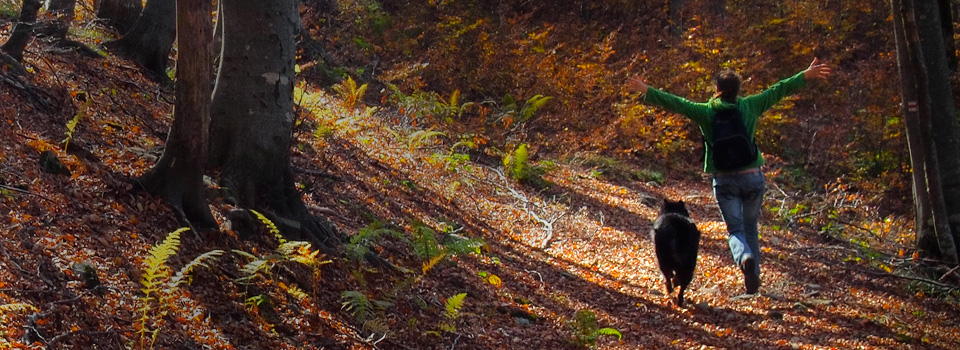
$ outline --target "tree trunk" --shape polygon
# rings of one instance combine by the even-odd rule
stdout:
[[[206,156],[211,99],[212,48],[211,43],[212,22],[211,15],[213,8],[210,1],[178,0],[177,26],[181,34],[178,39],[179,51],[177,62],[176,99],[173,124],[165,144],[164,152],[156,165],[139,179],[141,186],[150,193],[161,197],[175,209],[182,224],[192,227],[215,228],[217,224],[210,212],[203,193],[202,174]]]
[[[104,20],[106,24],[111,26],[116,29],[119,33],[127,33],[135,24],[142,10],[142,4],[141,0],[96,0],[94,5],[95,7],[97,18]]]
[[[287,234],[303,239],[311,239],[328,247],[336,246],[336,239],[332,228],[324,222],[312,217],[307,211],[300,195],[295,189],[293,175],[289,165],[294,117],[293,91],[295,40],[299,17],[296,0],[227,0],[222,3],[223,34],[221,59],[212,108],[209,162],[210,166],[221,168],[221,186],[230,189],[237,204],[242,207],[258,209],[271,214],[276,224],[287,227]]]
[[[940,21],[945,49],[947,64],[949,68],[952,72],[956,72],[958,67],[958,59],[956,53],[956,44],[954,41],[953,19],[954,15],[951,7],[950,0],[938,0],[938,7],[940,15]]]
[[[901,108],[906,128],[907,141],[912,171],[913,194],[915,214],[915,225],[917,238],[916,245],[921,252],[939,252],[936,230],[932,223],[932,211],[926,178],[925,154],[922,141],[922,132],[917,107],[917,94],[915,74],[912,68],[906,47],[903,24],[903,14],[901,6],[897,0],[891,0],[898,68],[901,82]]]
[[[156,79],[165,82],[169,80],[166,71],[168,66],[169,54],[176,36],[176,0],[149,0],[133,27],[120,39],[104,44],[108,48],[116,50],[120,55],[134,60]]]
[[[960,131],[950,81],[950,72],[947,65],[938,5],[936,1],[918,1],[915,9],[917,29],[920,39],[920,48],[927,72],[931,105],[930,116],[933,128],[932,136],[937,148],[938,169],[942,183],[942,195],[945,201],[946,219],[955,218],[949,223],[955,241],[959,241],[960,223],[955,219],[960,219]],[[952,250],[956,251],[958,247],[954,246]]]
[[[930,92],[931,88],[929,75],[925,63],[927,59],[923,51],[912,0],[901,0],[902,13],[904,20],[905,47],[908,53],[912,70],[916,73],[916,88],[918,99],[918,114],[922,133],[921,137],[926,155],[925,160],[926,179],[932,213],[932,220],[938,242],[938,252],[920,251],[953,263],[958,263],[957,251],[949,225],[945,198],[945,194],[942,190],[938,151],[940,145],[933,141],[934,127],[932,115],[934,107]]]
[[[21,9],[17,23],[13,29],[12,33],[6,42],[0,48],[8,55],[17,61],[22,61],[23,56],[23,52],[33,36],[33,30],[37,17],[38,12],[42,4],[40,0],[23,0]]]
[[[76,0],[49,0],[47,6],[47,10],[52,16],[54,21],[45,28],[44,34],[50,36],[59,41],[66,41],[66,35],[75,16]]]
[[[668,0],[668,18],[669,16],[671,34],[679,38],[684,32],[683,23],[682,10],[684,2],[683,0]]]

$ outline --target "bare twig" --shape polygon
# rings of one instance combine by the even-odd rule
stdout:
[[[943,275],[939,279],[939,281],[943,281],[951,274],[955,272],[959,269],[960,269],[960,265],[958,265]]]
[[[878,272],[867,270],[845,267],[844,268],[851,271],[859,272],[875,276],[884,277],[889,277],[902,279],[915,281],[929,284],[937,287],[946,289],[950,292],[960,289],[958,286],[953,286],[941,283],[937,281],[916,277],[898,275],[890,273]]]
[[[46,200],[52,203],[55,203],[55,201],[43,195],[29,191],[24,190],[17,188],[4,185],[0,185],[0,189],[2,189],[24,194],[36,196]]]
[[[510,196],[519,201],[522,205],[521,209],[532,219],[542,225],[545,232],[545,236],[541,244],[541,248],[545,249],[549,248],[552,239],[554,234],[554,224],[568,213],[565,211],[554,217],[547,219],[528,207],[532,202],[527,196],[511,187],[505,175],[499,170],[494,170],[504,182],[503,188],[505,188]]]

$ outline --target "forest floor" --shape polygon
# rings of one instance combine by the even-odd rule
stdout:
[[[347,108],[334,96],[304,85],[301,127],[297,128],[292,160],[305,201],[316,214],[326,216],[343,235],[352,237],[379,223],[406,234],[423,226],[485,241],[479,254],[448,256],[434,265],[419,260],[401,240],[387,237],[371,247],[398,269],[332,255],[316,277],[289,263],[249,285],[236,282],[247,259],[231,250],[263,255],[278,244],[269,233],[242,241],[225,227],[224,216],[231,207],[214,197],[210,207],[224,226],[221,231],[182,234],[182,247],[171,263],[175,269],[211,248],[228,251],[208,268],[199,268],[191,285],[172,289],[165,314],[148,317],[148,325],[160,326],[154,347],[168,349],[549,349],[578,348],[594,340],[601,349],[950,349],[960,348],[960,307],[953,296],[892,273],[911,262],[892,245],[908,226],[882,230],[869,249],[810,230],[782,226],[765,210],[761,230],[763,250],[763,286],[759,295],[743,296],[742,279],[728,252],[725,229],[706,179],[689,170],[663,170],[664,183],[608,179],[577,157],[555,162],[544,177],[553,184],[542,190],[506,178],[498,162],[458,162],[451,148],[454,138],[426,136],[408,119],[388,109],[375,111]],[[33,73],[25,85],[6,78],[0,85],[0,284],[0,348],[101,349],[141,348],[142,280],[149,249],[178,228],[173,214],[157,199],[136,191],[132,180],[147,170],[161,153],[171,116],[173,93],[143,78],[133,66],[115,57],[90,59],[73,52],[57,53],[34,47],[27,58]],[[661,198],[684,199],[703,234],[697,272],[687,295],[688,305],[678,308],[664,289],[648,235]],[[358,291],[371,300],[390,301],[370,310],[365,327],[343,304],[345,291]],[[69,167],[71,175],[54,175],[41,171],[40,153],[49,149]],[[86,289],[80,264],[94,267],[100,286]],[[778,207],[785,193],[772,183],[764,207]],[[452,315],[444,309],[459,292],[467,295]],[[81,114],[66,152],[67,122]],[[329,125],[330,134],[315,136],[312,128]],[[596,332],[604,328],[615,329],[622,337]],[[92,101],[88,106],[75,97],[84,94]],[[585,331],[578,344],[577,329]]]

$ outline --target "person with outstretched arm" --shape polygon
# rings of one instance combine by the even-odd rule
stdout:
[[[716,200],[729,234],[729,246],[735,262],[743,274],[746,293],[756,295],[760,286],[760,257],[758,221],[766,188],[764,176],[761,169],[765,162],[755,143],[756,128],[761,114],[792,93],[806,86],[808,81],[828,78],[831,72],[828,66],[815,59],[806,69],[771,86],[758,94],[740,97],[741,79],[736,72],[726,69],[715,76],[716,95],[705,103],[694,102],[649,86],[639,74],[626,79],[625,87],[628,91],[642,93],[644,102],[685,116],[697,124],[705,140],[704,172],[712,175],[712,183]],[[736,135],[743,132],[742,138]]]

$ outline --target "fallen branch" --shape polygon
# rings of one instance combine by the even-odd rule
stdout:
[[[0,189],[7,190],[23,194],[31,195],[39,197],[48,201],[52,203],[56,202],[50,198],[47,197],[40,194],[29,191],[23,190],[18,188],[5,185],[0,185]]]
[[[902,279],[915,281],[925,283],[941,288],[947,289],[948,293],[956,290],[960,290],[960,286],[953,286],[941,283],[933,280],[916,277],[898,275],[890,273],[880,272],[847,267],[843,267],[846,269],[851,271],[863,273],[875,276],[884,277],[889,277]]]
[[[534,211],[529,208],[528,205],[533,202],[524,194],[512,188],[503,172],[499,170],[494,170],[504,182],[504,187],[512,197],[522,203],[521,209],[531,218],[542,225],[546,234],[541,244],[541,249],[548,249],[554,234],[554,224],[568,213],[565,211],[549,220],[542,217]]]
[[[939,281],[943,281],[951,274],[957,271],[960,269],[960,265],[958,265],[943,275],[939,279]]]

